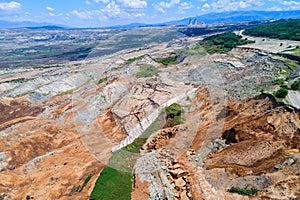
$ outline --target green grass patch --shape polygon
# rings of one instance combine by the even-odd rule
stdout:
[[[285,80],[286,79],[277,79],[273,81],[273,84],[276,85],[280,85],[284,84]]]
[[[126,64],[130,64],[136,61],[143,59],[145,56],[146,55],[142,55],[137,57],[131,58],[130,58],[124,63]]]
[[[171,52],[168,54],[176,56],[180,55],[182,57],[194,56],[195,55],[201,56],[205,56],[207,52],[198,42],[197,44],[195,44],[188,48],[175,50],[174,52]]]
[[[179,64],[179,61],[177,60],[177,56],[169,56],[171,57],[159,58],[155,58],[154,60],[159,63],[161,63],[165,65],[174,65]]]
[[[122,70],[122,67],[115,67],[110,70],[112,71],[118,71]]]
[[[83,185],[82,183],[82,185],[74,186],[71,190],[71,194],[77,192],[81,192],[90,180],[91,179],[93,175],[91,174],[89,175],[85,178]]]
[[[133,181],[133,177],[132,173],[128,172],[119,171],[113,168],[109,167],[106,166],[103,170],[95,185],[95,187],[90,197],[90,200],[111,200],[115,199],[122,200],[130,200],[131,198],[132,186]]]
[[[281,87],[280,89],[274,92],[274,96],[280,99],[284,99],[288,94],[288,89],[285,87]]]
[[[299,79],[295,81],[291,84],[291,89],[294,90],[300,90],[300,79]]]
[[[29,91],[19,95],[16,96],[18,97],[28,95],[34,94],[36,92],[32,90],[30,91]]]
[[[283,61],[283,62],[293,70],[294,70],[299,66],[297,61],[286,58],[280,57],[279,60]]]
[[[98,84],[101,84],[108,81],[108,77],[103,77],[105,78],[102,78],[98,80]]]
[[[247,189],[247,186],[246,188],[232,187],[229,190],[228,188],[228,192],[232,193],[236,193],[244,196],[251,196],[255,194],[259,191],[257,188],[253,187],[251,189]]]
[[[209,53],[224,53],[228,52],[237,46],[246,44],[250,43],[254,43],[254,41],[251,41],[246,39],[242,39],[242,36],[237,35],[231,32],[227,32],[225,33],[219,34],[207,37],[202,41],[199,44]]]
[[[144,64],[140,66],[140,70],[137,74],[138,79],[139,78],[142,78],[151,77],[158,74],[161,71],[159,70],[154,66],[149,64]]]
[[[296,56],[300,56],[300,46],[297,46],[295,49],[291,50],[284,51],[284,53],[290,54]]]
[[[184,110],[180,104],[174,103],[169,106],[165,108],[166,116],[168,122],[170,127],[174,126],[185,123],[184,122],[184,120],[183,116]]]
[[[138,157],[139,157],[140,149],[146,141],[149,136],[154,132],[159,130],[161,127],[157,118],[143,133],[143,134],[132,143],[121,149],[115,152],[110,159],[109,163],[103,170],[98,178],[94,188],[90,196],[90,200],[111,200],[115,199],[122,200],[130,200],[131,198],[132,186],[134,178],[132,171],[135,163]],[[124,170],[120,170],[116,169],[118,167]]]
[[[60,94],[57,95],[61,96],[69,94],[72,94],[75,90],[76,89],[71,89],[69,90],[58,93]]]

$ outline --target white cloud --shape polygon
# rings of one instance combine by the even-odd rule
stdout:
[[[206,3],[201,7],[204,9],[209,9],[210,7],[211,6],[207,3]]]
[[[283,1],[282,4],[288,7],[285,9],[292,10],[296,10],[300,9],[300,2],[296,1]]]
[[[9,11],[17,10],[17,9],[21,8],[21,4],[17,2],[3,2],[1,3],[0,4],[0,10]]]
[[[187,3],[189,2],[185,2],[181,3],[179,8],[185,10],[190,9],[194,6],[193,5],[191,2]]]
[[[101,8],[97,10],[84,10],[86,11],[78,10],[74,10],[70,12],[65,16],[70,16],[72,15],[82,20],[98,21],[102,21],[102,22],[111,20],[115,18],[125,21],[129,19],[141,18],[147,16],[143,13],[141,9],[144,8],[146,1],[142,0],[133,0],[129,1],[123,0],[116,0],[120,3],[118,3],[115,1],[111,1],[103,8]],[[122,5],[124,4],[127,2],[129,3],[126,5]]]
[[[138,18],[145,17],[146,16],[145,13],[137,13],[133,15]]]
[[[172,7],[172,6],[180,3],[180,0],[172,0],[169,2],[164,2],[164,1],[159,3],[159,5],[163,8],[168,8]]]
[[[171,0],[168,2],[162,1],[157,4],[155,4],[155,3],[151,5],[158,11],[162,13],[165,13],[165,9],[167,9],[173,6],[174,5],[179,4],[180,2],[180,0]]]
[[[90,1],[86,0],[85,3],[85,4],[90,5],[92,3]]]
[[[162,13],[165,13],[165,10],[161,7],[155,4],[151,5],[158,11]]]
[[[110,17],[114,17],[118,16],[121,12],[120,6],[113,1],[107,5],[104,9],[101,9],[102,13],[103,13]]]
[[[187,2],[182,2],[178,8],[178,12],[179,14],[183,14],[186,12],[184,11],[190,9],[194,6],[193,5],[190,1],[189,3]]]
[[[50,13],[51,12],[55,11],[55,9],[49,6],[46,6],[46,11],[47,9]]]
[[[55,14],[50,12],[49,15],[53,17],[54,15],[55,17]]]
[[[101,2],[105,4],[106,4],[110,2],[109,0],[92,0],[97,3]]]
[[[95,10],[89,11],[82,11],[80,12],[76,10],[74,10],[70,12],[72,14],[81,19],[85,20],[92,19],[93,15],[98,14],[96,13],[100,11]]]
[[[254,9],[257,7],[264,5],[264,3],[260,0],[245,0],[241,1],[229,0],[220,0],[213,2],[210,6],[213,10],[218,11],[233,11],[241,9],[250,9],[248,8]]]
[[[118,2],[120,2],[124,7],[136,9],[143,9],[147,7],[147,2],[144,0],[118,0]]]

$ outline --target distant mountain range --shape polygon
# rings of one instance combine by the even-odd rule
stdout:
[[[209,13],[204,15],[186,18],[162,23],[150,24],[139,23],[135,23],[124,25],[119,25],[107,27],[105,28],[125,28],[146,27],[164,26],[173,25],[188,25],[191,20],[197,19],[198,22],[204,22],[205,24],[224,23],[252,21],[271,20],[293,18],[300,18],[300,10],[294,10],[290,11],[236,11],[216,13]],[[33,27],[38,27],[55,29],[56,28],[70,28],[66,26],[48,23],[39,23],[26,21],[20,22],[13,22],[0,20],[0,28],[10,28]]]
[[[182,25],[187,25],[192,21],[196,19],[199,22],[204,22],[205,24],[224,23],[244,22],[251,21],[274,20],[281,19],[296,18],[300,18],[300,10],[295,10],[291,11],[236,11],[217,13],[209,13],[204,15],[186,18],[180,20],[176,20],[162,23],[153,24],[149,24],[135,23],[126,25],[114,26],[111,27],[115,28],[124,28],[145,27],[157,26]]]
[[[300,10],[294,10],[292,11],[234,11],[230,12],[214,13],[209,13],[201,16],[185,18],[181,20],[177,20],[164,23],[167,25],[186,25],[190,22],[189,21],[197,17],[197,21],[201,21],[207,24],[218,23],[242,22],[249,21],[273,20],[280,19],[296,18],[300,18]]]
[[[66,28],[68,27],[63,25],[59,25],[48,23],[40,23],[28,21],[15,22],[9,21],[0,20],[0,28],[15,28],[32,27],[49,27]]]

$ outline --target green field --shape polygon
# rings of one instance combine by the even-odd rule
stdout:
[[[296,56],[300,56],[300,46],[297,46],[296,48],[292,50],[284,51],[284,53],[290,54]]]
[[[242,39],[242,36],[237,35],[231,32],[227,32],[225,33],[219,34],[207,37],[202,41],[199,44],[209,53],[225,53],[229,51],[233,48],[239,45],[245,45],[243,44],[253,43],[253,41],[250,41],[246,39]]]
[[[91,200],[115,200],[113,199],[122,200],[131,200],[132,185],[134,180],[133,168],[137,159],[139,158],[140,149],[150,135],[161,128],[157,118],[143,133],[143,134],[132,143],[128,145],[120,150],[116,151],[112,156],[107,166],[105,166],[98,178],[90,197]]]

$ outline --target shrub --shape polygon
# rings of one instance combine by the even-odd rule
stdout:
[[[280,98],[285,98],[286,97],[288,93],[288,89],[285,87],[281,87],[280,89],[274,92],[275,97]]]
[[[159,63],[161,63],[165,65],[175,65],[179,63],[177,59],[177,56],[170,56],[172,57],[160,58],[155,58],[154,60]]]
[[[300,90],[300,79],[296,81],[291,84],[291,89],[294,90]]]
[[[284,84],[284,81],[286,80],[282,79],[277,79],[273,81],[273,84],[278,85]]]
[[[247,187],[243,189],[238,187],[231,187],[228,191],[228,192],[233,193],[235,193],[246,196],[251,196],[255,194],[259,191],[257,188],[253,187],[251,189],[247,189]]]
[[[108,77],[104,77],[104,78],[99,79],[98,84],[100,84],[108,81]]]
[[[169,126],[174,126],[184,123],[183,115],[183,111],[184,111],[180,104],[174,103],[169,106],[165,108],[166,114],[166,118],[170,120],[169,124],[171,125]]]
[[[142,55],[137,57],[131,58],[130,58],[124,63],[126,64],[130,64],[136,61],[137,61],[142,59],[146,56]]]

